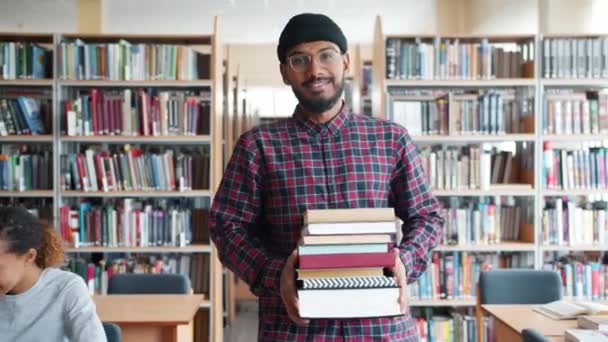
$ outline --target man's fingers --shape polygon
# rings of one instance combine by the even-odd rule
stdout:
[[[400,292],[399,301],[401,311],[404,315],[406,313],[407,301],[407,288],[404,286],[400,288]]]
[[[288,314],[288,315],[293,322],[299,325],[304,325],[309,323],[309,320],[305,320],[300,317],[298,312],[297,299],[294,306],[291,301],[287,306],[286,304],[286,310]]]

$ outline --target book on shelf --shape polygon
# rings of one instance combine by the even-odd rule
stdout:
[[[561,277],[564,298],[571,298],[577,300],[598,301],[608,299],[608,266],[598,261],[582,261],[575,258],[564,258],[555,261],[547,260],[542,268],[549,270],[557,271]]]
[[[419,337],[421,342],[445,341],[477,342],[479,333],[483,341],[487,340],[488,336],[494,336],[493,323],[489,317],[482,317],[482,331],[478,332],[477,322],[475,316],[469,313],[452,312],[447,315],[439,313],[426,313],[424,317],[414,317],[415,324],[418,332]]]
[[[533,64],[534,38],[532,37],[523,42],[495,42],[487,38],[483,38],[472,41],[465,39],[442,37],[434,37],[429,38],[415,37],[411,38],[386,38],[385,56],[386,60],[386,79],[421,79],[425,80],[440,79],[481,79],[533,77]]]
[[[531,147],[518,147],[516,151],[502,150],[489,144],[482,145],[452,146],[439,145],[433,146],[425,146],[420,148],[420,159],[430,187],[435,190],[463,190],[470,189],[489,190],[493,186],[499,185],[510,186],[517,186],[525,183],[530,184],[531,179],[528,159],[532,157],[526,154],[530,152]],[[532,185],[527,185],[527,189],[532,189]]]
[[[407,128],[410,135],[414,137],[428,135],[499,135],[519,133],[533,133],[533,110],[534,96],[528,88],[517,89],[491,90],[429,90],[393,89],[389,91],[392,105],[391,112],[393,121]]]
[[[544,78],[552,79],[559,78],[604,78],[608,77],[608,38],[604,37],[569,38],[563,37],[557,37],[555,38],[544,38],[542,42],[543,46],[542,52],[543,64],[543,70],[542,74]]]
[[[0,79],[10,80],[21,79],[37,79],[52,78],[52,49],[49,49],[44,43],[15,41],[11,42],[0,42]]]
[[[84,38],[64,38],[57,48],[59,56],[59,74],[62,79],[77,80],[190,80],[208,79],[210,74],[210,54],[202,53],[192,46],[177,44],[153,44],[134,41],[132,42],[117,37],[114,42],[109,43],[89,41]]]
[[[608,315],[608,305],[593,302],[579,301],[574,301],[559,300],[553,302],[537,306],[533,306],[533,310],[555,320],[575,319],[579,316],[584,315]]]
[[[508,254],[455,252],[433,252],[427,271],[422,274],[416,282],[408,285],[411,298],[423,300],[431,300],[471,299],[476,296],[476,284],[479,278],[479,272],[496,268],[529,268],[534,266],[534,258],[532,254]]]
[[[77,248],[82,246],[117,247],[143,247],[166,246],[180,247],[188,245],[194,242],[203,243],[208,236],[208,226],[196,226],[192,223],[209,223],[200,215],[206,215],[199,210],[191,209],[192,203],[177,200],[169,201],[144,202],[131,199],[124,199],[98,205],[84,200],[77,205],[62,205],[59,210],[60,232],[65,242]]]
[[[62,133],[68,136],[151,136],[155,137],[164,136],[187,136],[210,135],[210,125],[211,97],[209,92],[175,91],[158,91],[154,89],[139,89],[105,90],[93,88],[77,92],[77,97],[63,101],[63,118]]]
[[[401,314],[398,302],[399,288],[394,277],[385,271],[394,265],[395,258],[391,251],[396,230],[396,220],[393,208],[364,208],[362,209],[328,209],[306,210],[303,216],[302,238],[299,242],[298,251],[299,252],[296,282],[300,306],[300,315],[305,318],[344,318],[394,316]],[[380,306],[376,303],[387,303]],[[349,240],[350,235],[355,238]]]
[[[589,245],[596,245],[600,246],[608,243],[608,204],[604,199],[593,201],[581,199],[556,197],[545,199],[545,206],[543,210],[542,223],[542,240],[545,244],[566,246]]]
[[[578,329],[566,329],[564,339],[567,342],[608,342],[608,333],[603,331],[592,330]]]
[[[0,93],[0,136],[21,135],[31,135],[50,134],[52,125],[51,123],[52,117],[52,100],[28,96],[18,95],[23,91],[14,91],[10,94],[4,93]]]
[[[108,151],[94,146],[87,147],[84,153],[60,155],[60,170],[62,190],[115,192],[126,191],[184,191],[209,189],[210,156],[208,148],[200,152],[188,149],[172,148],[139,148],[125,145],[122,151],[118,147]]]
[[[52,169],[53,162],[51,150],[47,147],[38,145],[3,145],[0,151],[0,190],[5,191],[12,191],[19,192],[35,190],[52,190],[53,186]]]
[[[204,294],[208,297],[210,287],[209,280],[210,276],[209,255],[204,253],[190,254],[154,255],[120,255],[114,254],[99,260],[93,257],[69,256],[67,261],[63,268],[79,275],[84,279],[91,294],[106,295],[110,278],[116,274],[149,273],[154,274],[169,273],[186,275],[191,281],[191,285],[194,292]]]
[[[569,89],[547,89],[545,94],[546,104],[543,114],[543,133],[559,135],[564,134],[604,134],[608,133],[608,94],[606,91]]]
[[[604,316],[598,315],[596,316],[592,315],[587,316],[579,316],[577,319],[577,327],[581,329],[598,330],[604,331],[608,332],[608,316]]]
[[[542,176],[543,184],[545,189],[557,189],[561,190],[580,189],[606,189],[608,186],[608,149],[603,146],[602,142],[590,141],[584,143],[572,142],[544,142],[543,149],[543,163]]]
[[[505,241],[522,241],[526,232],[520,230],[524,230],[531,226],[533,221],[533,208],[532,201],[527,199],[516,199],[510,196],[496,196],[489,198],[472,198],[452,197],[446,200],[442,200],[441,214],[445,221],[441,243],[452,245],[481,244],[495,244]]]

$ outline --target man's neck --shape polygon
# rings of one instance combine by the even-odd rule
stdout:
[[[343,105],[343,101],[338,101],[334,106],[328,110],[324,112],[320,113],[311,113],[301,106],[299,108],[304,117],[308,118],[315,122],[315,123],[322,124],[326,123],[332,120],[341,110]]]
[[[16,286],[8,293],[11,295],[17,295],[25,292],[34,286],[40,277],[41,273],[42,273],[42,269],[37,266],[32,266],[32,268],[27,270],[20,282],[18,282]]]

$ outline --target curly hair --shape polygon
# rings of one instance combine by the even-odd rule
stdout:
[[[64,251],[61,239],[52,225],[47,222],[40,220],[28,212],[24,207],[0,206],[0,240],[5,240],[8,244],[8,252],[22,255],[26,253],[31,249],[35,249],[37,253],[36,262],[37,267],[44,268],[58,266],[64,261]]]

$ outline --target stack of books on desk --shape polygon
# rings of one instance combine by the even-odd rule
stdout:
[[[577,329],[567,329],[565,335],[565,341],[570,342],[608,342],[608,316],[604,315],[590,315],[588,316],[579,316],[577,319]]]
[[[298,248],[299,258],[299,266],[297,270],[297,281],[300,316],[304,318],[346,318],[396,316],[402,314],[398,303],[399,289],[396,280],[385,268],[392,268],[396,259],[392,253],[396,230],[396,222],[393,208],[366,208],[364,209],[339,209],[309,210],[304,213],[304,222],[303,235]]]

